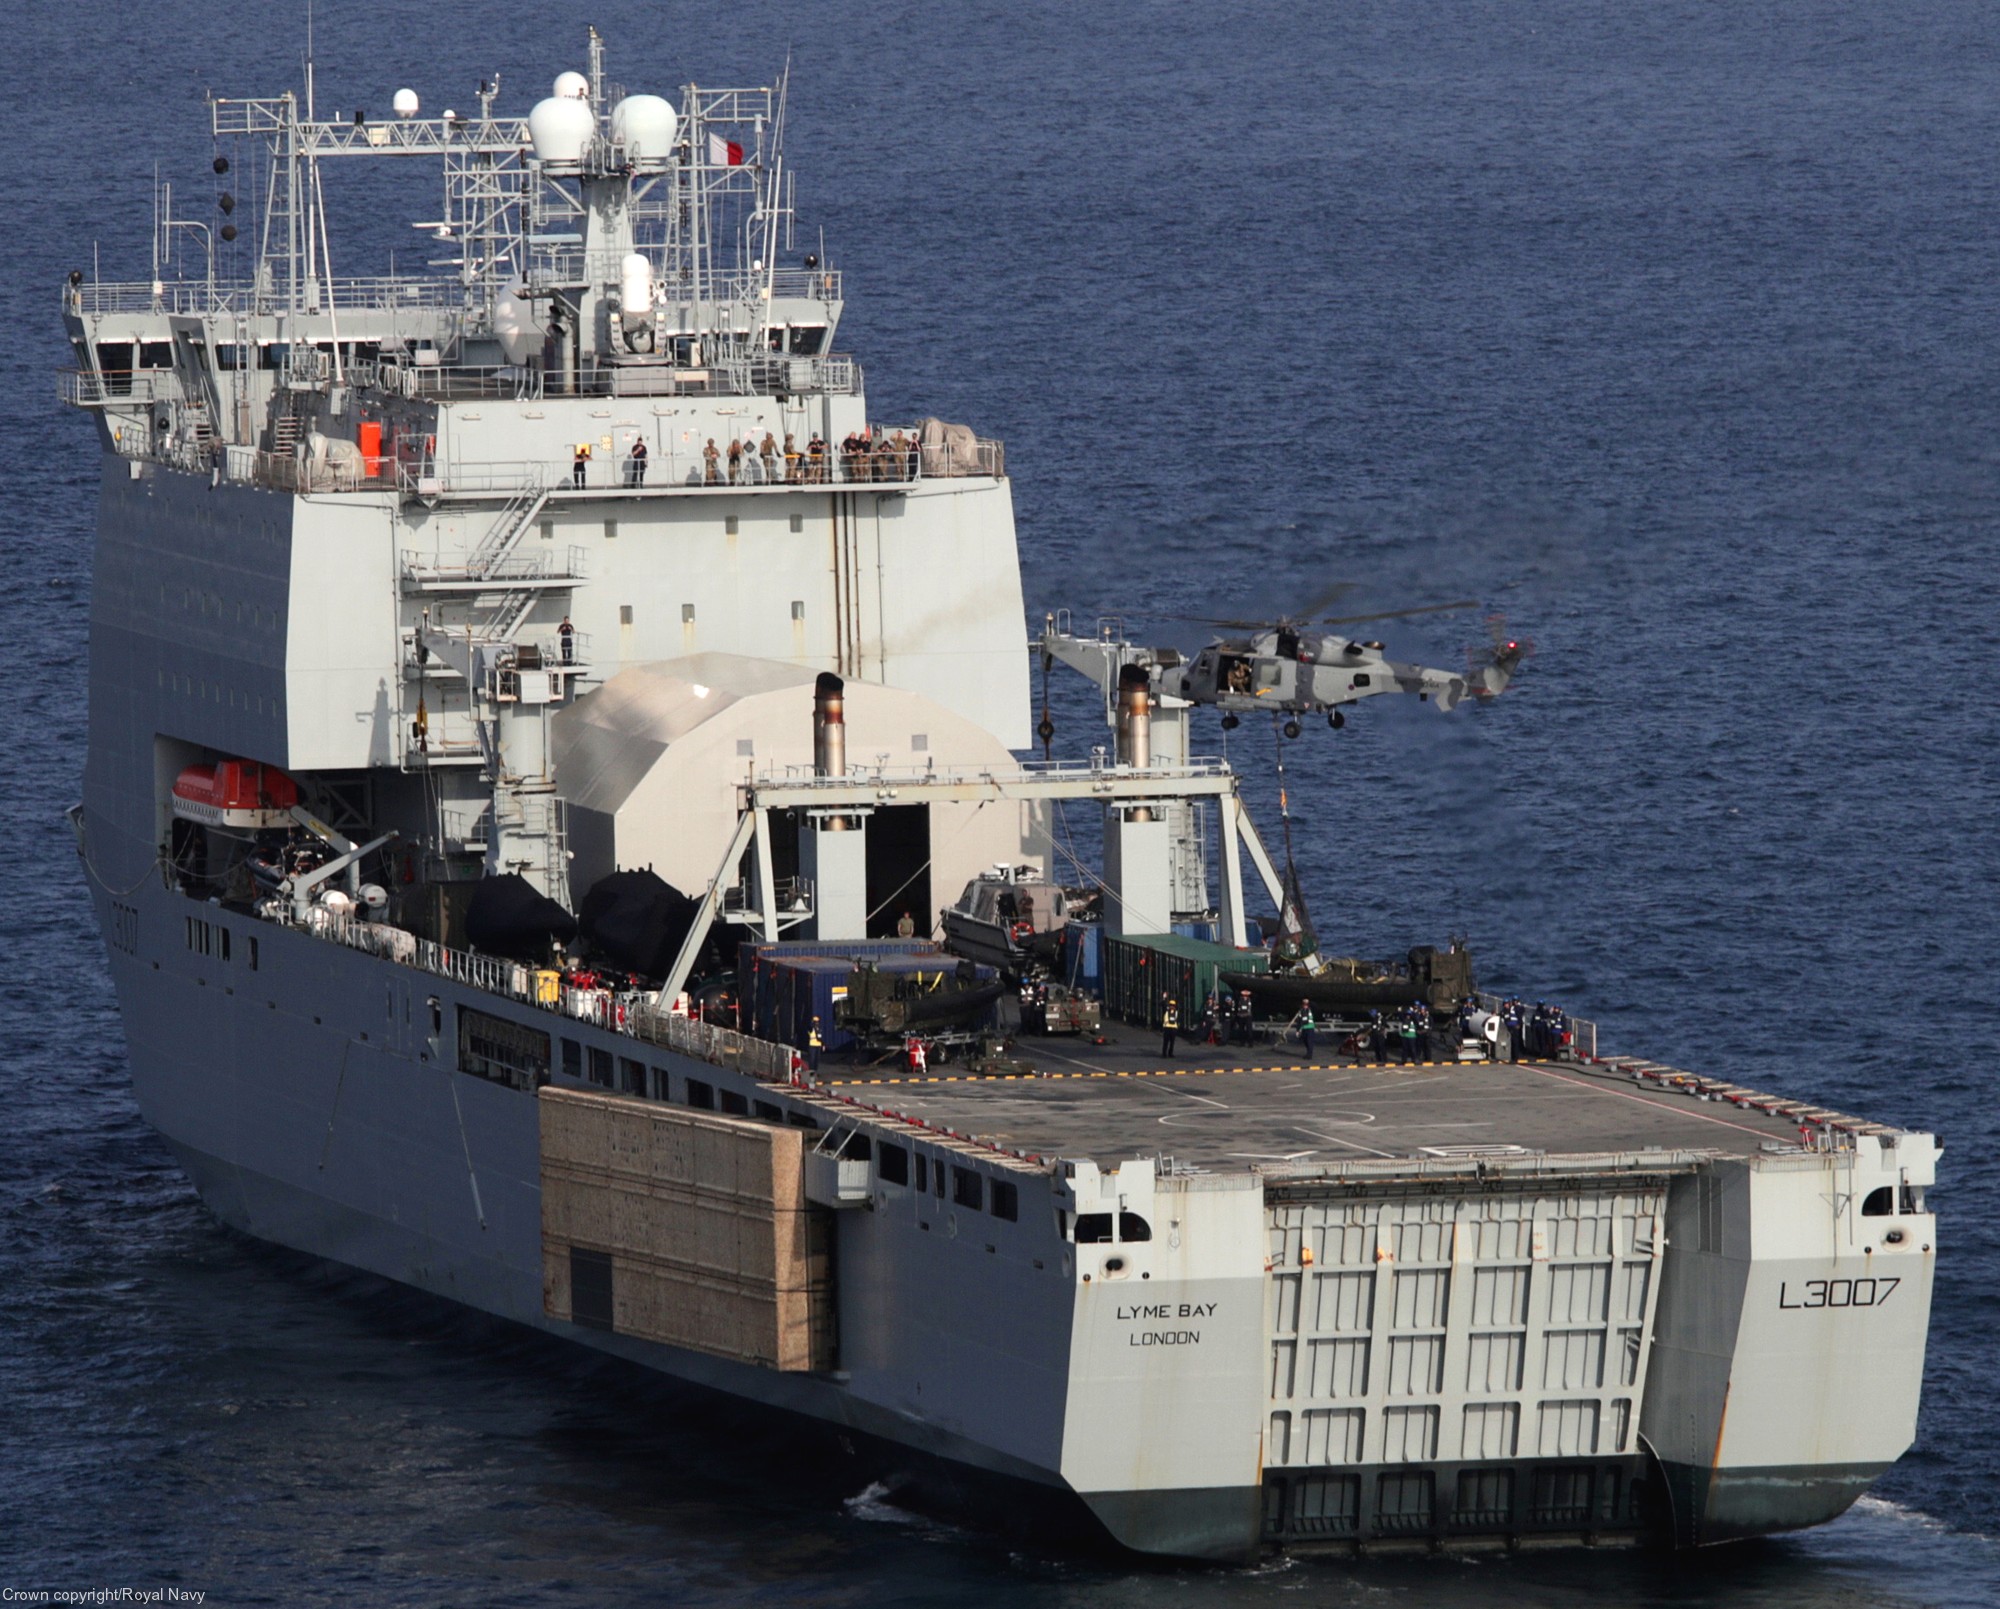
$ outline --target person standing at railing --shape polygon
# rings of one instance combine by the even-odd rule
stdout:
[[[825,482],[826,476],[825,462],[827,450],[825,441],[816,434],[810,440],[807,447],[808,465],[808,479],[813,483]]]
[[[720,454],[712,437],[707,439],[702,455],[704,464],[704,484],[713,486],[720,483],[720,473],[719,468]]]
[[[776,482],[777,444],[772,432],[766,430],[759,446],[759,455],[762,463],[764,478],[767,484]],[[788,453],[788,464],[791,457]]]
[[[574,487],[579,490],[585,487],[588,467],[592,454],[588,443],[579,443],[576,447],[573,459],[572,477]]]
[[[741,479],[743,447],[739,440],[732,438],[727,453],[728,482],[732,485],[739,484]]]
[[[565,615],[557,629],[559,640],[559,648],[561,663],[567,666],[575,664],[575,629],[569,617]]]
[[[648,462],[648,450],[642,437],[634,440],[627,462],[626,483],[628,487],[635,488],[643,486]]]
[[[799,484],[801,477],[801,468],[803,455],[797,446],[794,435],[788,433],[784,440],[783,455],[786,467],[786,480],[788,484]]]

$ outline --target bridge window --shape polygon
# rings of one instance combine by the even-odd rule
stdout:
[[[1150,1224],[1143,1216],[1129,1212],[1121,1212],[1118,1216],[1118,1237],[1121,1242],[1127,1243],[1151,1241]]]
[[[953,1168],[953,1199],[955,1204],[975,1210],[982,1210],[984,1203],[984,1178],[979,1172],[963,1168]]]
[[[790,328],[790,349],[792,356],[811,357],[819,355],[825,347],[829,327],[823,325],[795,325]]]
[[[1865,1197],[1862,1207],[1862,1215],[1867,1216],[1892,1216],[1895,1209],[1895,1187],[1884,1185],[1873,1190]]]
[[[1075,1238],[1077,1244],[1108,1244],[1113,1242],[1113,1219],[1110,1213],[1084,1213],[1077,1216]]]
[[[589,1081],[605,1088],[613,1088],[613,1054],[607,1049],[592,1046],[588,1050]]]
[[[713,1111],[715,1104],[713,1087],[706,1082],[690,1078],[686,1081],[687,1103],[691,1108]]]
[[[991,1184],[991,1200],[990,1209],[994,1217],[1008,1221],[1018,1221],[1018,1187],[1013,1182],[995,1179]]]
[[[720,1109],[725,1113],[732,1115],[749,1116],[749,1100],[742,1094],[725,1089],[719,1092]]]
[[[909,1181],[909,1154],[903,1147],[886,1144],[879,1146],[878,1161],[878,1173],[883,1182],[899,1185],[907,1185]]]

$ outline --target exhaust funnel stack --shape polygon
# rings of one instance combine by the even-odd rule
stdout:
[[[1117,700],[1117,758],[1121,765],[1143,770],[1151,767],[1151,701],[1148,672],[1142,665],[1126,664],[1119,672]],[[1153,810],[1140,806],[1129,813],[1128,819],[1135,821],[1152,821]]]
[[[822,777],[844,776],[846,772],[845,751],[844,681],[833,673],[820,673],[816,680],[814,703],[814,760],[815,774]]]

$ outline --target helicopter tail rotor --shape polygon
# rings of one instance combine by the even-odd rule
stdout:
[[[1507,635],[1505,616],[1497,614],[1489,617],[1487,623],[1492,642],[1491,649],[1471,656],[1468,679],[1470,696],[1482,699],[1496,697],[1508,688],[1523,661],[1534,652],[1532,641]]]

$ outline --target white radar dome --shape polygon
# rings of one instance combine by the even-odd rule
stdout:
[[[392,98],[392,108],[395,115],[405,119],[415,117],[420,109],[419,97],[413,89],[405,87],[397,90]]]
[[[545,333],[537,318],[533,305],[521,297],[516,289],[496,296],[493,309],[493,331],[509,363],[519,365],[541,348]]]
[[[671,104],[661,97],[641,94],[626,97],[615,104],[610,116],[611,138],[625,144],[632,161],[644,163],[662,163],[670,158],[677,129],[677,116]]]
[[[595,121],[586,102],[574,98],[551,97],[538,102],[528,114],[528,128],[535,155],[542,163],[574,163],[580,161],[595,128]]]
[[[582,74],[573,70],[560,73],[554,81],[552,92],[555,97],[570,99],[587,99],[589,95],[589,80]]]
[[[621,262],[621,306],[628,318],[651,310],[652,302],[652,273],[650,261],[643,254],[633,253],[624,256]]]

